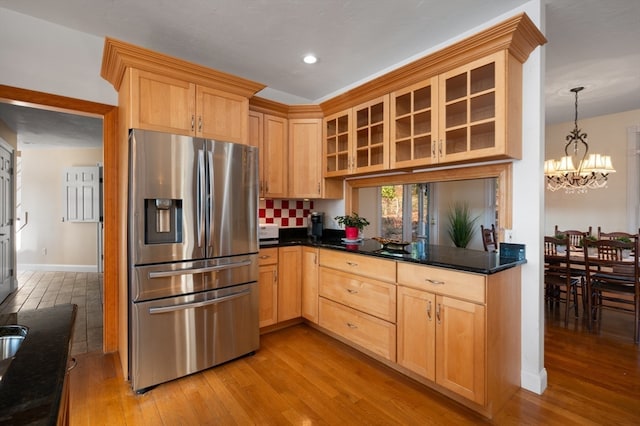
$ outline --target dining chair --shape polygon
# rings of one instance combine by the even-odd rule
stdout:
[[[582,240],[586,237],[590,236],[592,232],[592,228],[593,227],[589,226],[588,231],[572,230],[560,230],[556,224],[554,235],[566,235],[569,237],[572,247],[582,247]]]
[[[597,239],[614,239],[627,238],[631,240],[638,239],[640,232],[640,228],[637,234],[633,234],[626,232],[621,231],[607,232],[602,231],[600,226],[598,226]]]
[[[564,315],[565,326],[568,325],[568,316],[569,310],[572,306],[575,311],[575,316],[578,317],[578,302],[577,287],[583,283],[582,278],[572,274],[569,249],[570,243],[569,237],[565,234],[564,238],[559,238],[548,236],[544,236],[544,257],[545,261],[544,272],[545,296],[545,302],[550,302],[551,307],[558,305],[562,302],[565,304]],[[573,296],[573,303],[570,301]]]
[[[492,224],[490,228],[486,228],[482,225],[480,225],[483,245],[485,251],[497,251],[498,247],[496,232],[494,224]]]
[[[629,242],[612,239],[602,239],[595,241],[587,241],[584,246],[584,250],[588,301],[589,324],[590,330],[595,322],[601,324],[603,310],[615,310],[634,314],[634,343],[640,343],[640,282],[638,258],[640,244],[637,238]],[[588,247],[595,247],[597,254],[590,257],[588,253]]]

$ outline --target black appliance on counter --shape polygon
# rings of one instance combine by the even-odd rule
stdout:
[[[320,238],[323,236],[323,232],[324,214],[323,212],[311,212],[308,217],[308,230],[307,234],[309,237]]]

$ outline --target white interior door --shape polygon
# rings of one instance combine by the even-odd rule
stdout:
[[[0,139],[0,302],[4,300],[10,293],[14,291],[17,285],[15,262],[15,246],[14,223],[15,207],[13,169],[14,169],[14,149]]]

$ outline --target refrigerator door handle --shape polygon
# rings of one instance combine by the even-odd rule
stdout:
[[[182,310],[198,308],[220,303],[226,301],[232,300],[237,298],[242,297],[250,293],[250,290],[245,290],[240,292],[236,293],[210,300],[177,305],[167,306],[161,307],[149,308],[149,314],[158,314],[177,311]]]
[[[207,190],[206,186],[205,163],[204,150],[200,149],[198,151],[198,185],[197,216],[197,223],[198,247],[203,246],[203,240],[205,224],[205,218],[204,211],[206,203],[206,196]]]
[[[197,273],[215,272],[239,267],[248,266],[252,264],[252,260],[244,260],[246,261],[237,262],[221,265],[198,268],[178,269],[179,270],[163,271],[149,272],[149,279],[157,278],[161,278],[184,275],[199,274]]]
[[[208,237],[208,245],[213,245],[214,240],[213,236],[214,230],[214,203],[215,199],[214,194],[214,182],[214,176],[213,152],[209,150],[207,151],[208,159],[208,174],[209,186],[210,190],[209,196],[207,223],[209,224]],[[213,253],[213,247],[210,251],[207,246],[207,256],[211,256]]]

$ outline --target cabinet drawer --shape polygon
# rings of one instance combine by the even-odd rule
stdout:
[[[394,362],[396,361],[396,326],[390,323],[358,311],[320,297],[319,302],[319,322],[320,326],[381,356]]]
[[[320,250],[320,265],[367,277],[369,277],[384,281],[392,282],[396,282],[396,265],[394,261],[380,259],[369,256],[360,255],[334,250]]]
[[[271,264],[276,264],[278,260],[278,250],[277,246],[272,248],[260,249],[258,257],[258,266],[268,265]]]
[[[319,289],[319,294],[327,298],[393,323],[396,323],[396,288],[395,284],[391,284],[323,267],[320,268]]]
[[[483,275],[457,271],[442,268],[404,263],[399,263],[397,272],[398,274],[398,284],[447,296],[457,297],[458,298],[484,304],[486,300],[485,295],[486,277]]]

